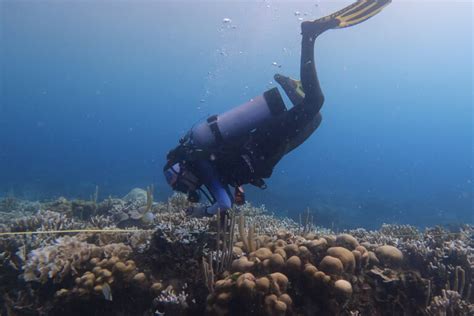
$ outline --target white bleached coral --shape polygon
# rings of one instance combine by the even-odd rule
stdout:
[[[80,241],[74,237],[65,236],[57,239],[54,244],[31,251],[23,268],[24,270],[23,278],[27,281],[38,281],[42,283],[46,283],[50,279],[57,283],[61,282],[64,278],[70,275],[76,275],[91,258],[109,258],[113,256],[124,258],[128,257],[132,251],[130,247],[123,244],[111,244],[101,247],[85,242]]]

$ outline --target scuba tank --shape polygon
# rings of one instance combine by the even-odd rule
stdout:
[[[273,88],[254,98],[249,101],[221,114],[210,116],[207,120],[197,124],[180,140],[180,144],[168,153],[167,157],[168,161],[164,168],[165,175],[175,163],[181,163],[185,169],[193,170],[193,162],[203,159],[211,159],[220,170],[229,170],[228,166],[232,165],[235,172],[227,176],[226,182],[234,186],[239,186],[245,183],[250,183],[261,188],[265,188],[265,183],[254,172],[252,154],[248,152],[240,141],[245,139],[252,131],[263,126],[285,112],[286,107],[277,88]]]
[[[219,146],[222,142],[228,142],[240,138],[255,129],[265,124],[277,116],[286,111],[286,107],[280,94],[276,87],[267,91],[262,95],[256,97],[247,102],[221,114],[211,116],[205,121],[193,127],[190,132],[193,144],[200,148],[211,148]]]

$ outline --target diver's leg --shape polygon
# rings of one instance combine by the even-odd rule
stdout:
[[[302,36],[300,73],[302,88],[304,92],[304,96],[303,100],[288,111],[284,116],[279,123],[280,127],[277,133],[279,139],[285,139],[283,148],[285,153],[290,151],[301,144],[305,140],[316,130],[321,121],[321,116],[318,114],[324,102],[324,98],[317,75],[314,54],[314,47],[317,37],[321,34],[330,29],[345,27],[357,24],[366,20],[380,11],[386,5],[391,1],[388,0],[360,0],[355,3],[333,14],[314,21],[306,21],[301,24]]]
[[[286,127],[289,134],[293,134],[313,119],[315,115],[319,112],[324,101],[324,97],[318,79],[315,65],[314,54],[314,46],[317,36],[335,25],[331,20],[323,23],[319,22],[305,22],[301,23],[302,33],[301,60],[300,70],[301,82],[282,75],[277,74],[273,77],[281,86],[292,102],[294,106],[286,113],[285,117],[281,118],[284,122],[282,122]]]
[[[305,95],[305,102],[307,106],[312,105],[316,108],[308,109],[318,113],[324,100],[317,76],[314,61],[314,43],[317,37],[324,32],[330,29],[343,28],[355,25],[367,20],[378,13],[387,5],[392,1],[390,0],[358,0],[358,1],[328,16],[312,21],[306,21],[301,24],[302,34],[302,44],[300,74],[302,84]]]
[[[262,128],[260,133],[254,136],[255,141],[262,147],[264,153],[277,151],[282,152],[288,152],[287,148],[294,148],[295,146],[289,143],[298,136],[303,131],[310,130],[311,134],[315,129],[307,129],[306,126],[312,122],[322,106],[324,98],[317,76],[314,57],[314,43],[317,36],[326,30],[331,29],[331,24],[325,23],[319,23],[317,28],[314,27],[314,22],[302,22],[302,37],[301,60],[300,72],[304,95],[299,103],[276,119],[272,120],[268,125]],[[306,139],[309,135],[302,138]],[[309,28],[307,23],[311,24]]]
[[[324,98],[317,75],[314,56],[314,44],[317,37],[325,31],[330,29],[336,24],[331,20],[321,22],[304,22],[301,24],[302,32],[301,57],[300,72],[302,89],[304,93],[301,101],[292,108],[286,112],[277,120],[273,121],[271,125],[267,127],[267,131],[260,134],[267,136],[260,149],[264,156],[268,161],[269,165],[273,166],[286,154],[298,146],[312,134],[319,126],[321,122],[321,116],[319,112],[324,102]]]
[[[282,87],[294,105],[302,109],[296,110],[297,113],[307,107],[313,107],[306,109],[314,115],[319,111],[323,103],[324,97],[319,82],[315,66],[314,53],[314,46],[316,37],[325,31],[333,27],[334,23],[331,21],[320,23],[306,21],[301,24],[302,36],[300,70],[300,75],[301,81],[299,82],[288,77],[277,74],[273,77]]]
[[[304,99],[304,105],[309,108],[306,110],[314,114],[318,113],[324,101],[324,97],[321,89],[316,70],[314,54],[314,47],[316,38],[325,31],[330,29],[332,25],[331,21],[327,23],[304,22],[301,24],[302,36],[300,70],[301,83],[305,94]]]
[[[302,35],[300,69],[300,74],[301,82],[282,75],[277,74],[273,77],[282,87],[294,105],[300,107],[313,107],[310,112],[314,115],[319,111],[323,103],[324,97],[319,82],[315,66],[314,53],[314,46],[317,36],[327,30],[333,28],[337,23],[331,20],[322,22],[318,20],[316,21],[306,21],[301,24]]]
[[[304,93],[304,97],[302,101],[286,112],[277,120],[272,121],[270,125],[263,129],[265,132],[261,133],[262,137],[267,137],[266,143],[268,151],[274,151],[275,148],[285,148],[285,152],[294,148],[310,135],[318,127],[321,120],[320,117],[316,118],[324,102],[324,98],[318,78],[315,65],[314,50],[315,41],[319,35],[330,29],[346,27],[360,23],[380,12],[382,8],[390,2],[390,0],[359,0],[353,4],[328,16],[312,21],[306,21],[301,24],[302,37],[301,52],[300,77]],[[312,124],[313,128],[307,128],[307,124]],[[287,143],[283,146],[277,145]]]

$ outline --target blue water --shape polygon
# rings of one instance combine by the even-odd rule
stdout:
[[[157,199],[166,199],[170,194],[161,173],[166,153],[192,124],[208,115],[222,112],[274,86],[272,75],[277,72],[299,78],[300,20],[320,17],[346,5],[348,1],[275,2],[271,1],[172,2],[12,1],[0,1],[0,80],[0,194],[35,199],[63,196],[88,198],[99,184],[101,197],[121,196],[134,187],[155,183]],[[472,3],[468,1],[395,1],[380,14],[355,27],[327,32],[316,40],[317,69],[326,99],[322,112],[324,122],[308,141],[281,161],[264,191],[249,188],[248,199],[256,204],[265,203],[271,211],[295,217],[308,207],[315,215],[316,223],[342,228],[352,226],[376,227],[384,222],[428,225],[473,222],[473,70]],[[223,23],[223,18],[230,18],[232,23]]]

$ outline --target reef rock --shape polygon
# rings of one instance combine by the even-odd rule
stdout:
[[[126,202],[138,202],[141,204],[146,204],[147,200],[147,192],[144,190],[140,188],[134,188],[126,195],[121,199],[125,201]]]

